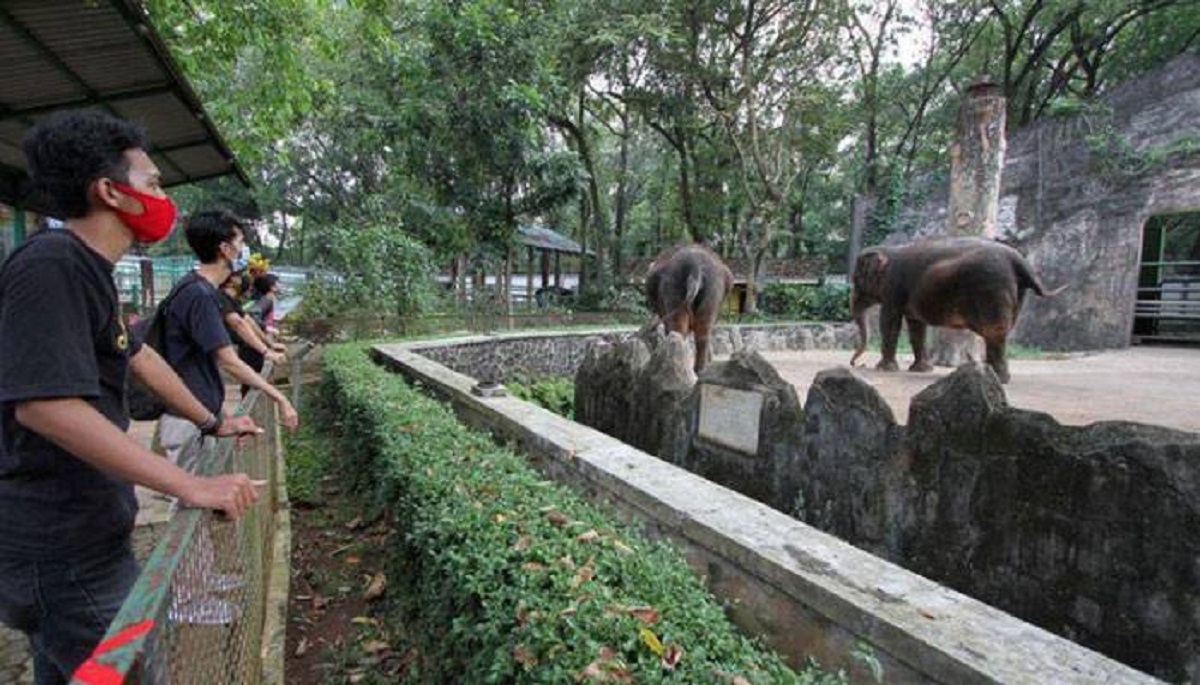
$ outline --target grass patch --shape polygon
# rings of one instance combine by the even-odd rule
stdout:
[[[324,439],[316,433],[316,429],[306,420],[297,431],[283,433],[286,475],[289,499],[298,503],[311,505],[320,504],[320,484],[327,471],[328,463],[328,447]]]
[[[517,683],[622,682],[653,683],[844,683],[844,678],[812,667],[796,673],[775,654],[739,633],[682,557],[667,545],[647,541],[636,529],[620,524],[558,484],[540,477],[519,454],[495,445],[490,436],[464,427],[450,410],[369,361],[361,345],[330,348],[324,357],[326,426],[340,448],[336,467],[371,510],[388,511],[397,533],[391,539],[388,596],[417,658],[406,675],[410,682]]]

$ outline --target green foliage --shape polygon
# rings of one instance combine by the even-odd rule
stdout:
[[[623,284],[593,284],[586,288],[577,296],[576,305],[578,309],[585,311],[595,311],[641,313],[650,314],[644,292],[639,285]]]
[[[574,401],[575,389],[573,381],[565,378],[552,377],[538,380],[522,381],[510,381],[505,383],[505,387],[509,389],[515,397],[532,402],[555,413],[574,420]]]
[[[327,250],[319,263],[330,270],[304,286],[304,300],[297,314],[300,319],[314,319],[341,316],[413,317],[429,310],[435,301],[432,253],[423,244],[392,226],[380,223],[345,224],[328,227],[326,237]]]
[[[288,494],[290,501],[307,504],[318,504],[320,500],[320,483],[328,468],[328,456],[324,442],[309,422],[305,422],[298,431],[284,434],[284,451],[286,455],[285,463]]]
[[[751,683],[837,683],[839,679],[812,669],[795,674],[777,657],[738,634],[679,554],[613,521],[560,486],[541,478],[519,455],[496,446],[490,437],[464,428],[450,410],[369,361],[361,347],[331,347],[324,356],[324,396],[335,422],[328,427],[340,438],[339,462],[361,495],[390,509],[402,534],[395,536],[395,567],[389,571],[389,595],[421,660],[408,675],[412,682],[575,683],[590,668],[611,671],[639,683],[721,683],[740,677]],[[645,628],[668,647],[683,648],[683,659],[670,671],[640,637]]]
[[[850,289],[849,285],[827,283],[819,286],[806,284],[773,282],[767,284],[760,293],[760,305],[765,313],[773,315],[784,315],[801,320],[826,321],[845,321],[850,319],[850,310],[849,303]]]
[[[501,254],[513,246],[514,227],[523,220],[546,220],[596,251],[596,283],[619,282],[628,276],[614,267],[687,237],[707,240],[725,255],[778,258],[824,255],[833,271],[844,270],[852,196],[860,192],[876,200],[866,244],[890,230],[905,230],[901,209],[919,201],[932,185],[927,174],[945,170],[963,86],[982,72],[993,75],[1009,100],[1008,127],[1014,130],[1042,115],[1081,112],[1119,80],[1135,76],[1195,47],[1200,15],[1188,0],[982,3],[971,0],[913,3],[702,2],[442,0],[146,0],[150,17],[256,185],[248,193],[217,182],[178,192],[186,209],[224,203],[261,218],[277,263],[316,263],[328,250],[327,227],[365,221],[392,226],[426,245],[440,261],[456,254]],[[1119,178],[1198,147],[1195,140],[1136,155],[1121,138],[1103,135],[1092,141],[1098,157]],[[592,301],[610,307],[602,289]]]

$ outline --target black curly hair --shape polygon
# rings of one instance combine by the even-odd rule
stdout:
[[[129,162],[122,154],[129,149],[147,149],[147,136],[142,126],[94,109],[57,111],[30,131],[23,144],[31,179],[31,190],[36,203],[58,218],[64,219],[85,217],[89,210],[88,187],[94,180],[104,177],[128,183]]]

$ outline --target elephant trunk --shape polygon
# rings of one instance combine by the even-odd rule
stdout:
[[[866,317],[866,313],[867,307],[862,305],[861,301],[853,295],[851,305],[853,319],[858,329],[858,341],[849,365],[854,366],[859,357],[866,351],[869,332]]]

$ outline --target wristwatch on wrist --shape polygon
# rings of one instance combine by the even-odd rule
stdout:
[[[202,423],[197,425],[202,436],[210,436],[216,434],[222,422],[222,419],[219,415],[210,413],[209,417]]]

